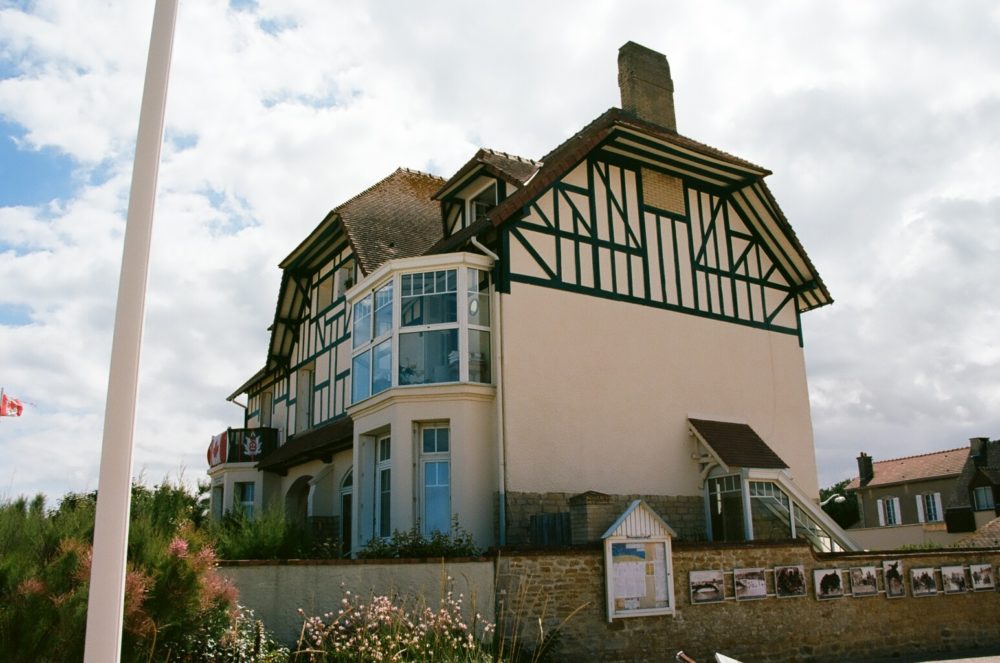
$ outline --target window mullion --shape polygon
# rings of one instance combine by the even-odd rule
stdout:
[[[459,382],[469,382],[468,339],[468,272],[468,268],[457,269],[456,290],[456,299],[458,330],[459,376]]]
[[[391,340],[391,385],[395,387],[399,386],[398,374],[399,370],[399,335],[401,327],[401,305],[402,289],[401,276],[398,274],[392,277],[393,287],[392,317],[393,324],[390,332]]]

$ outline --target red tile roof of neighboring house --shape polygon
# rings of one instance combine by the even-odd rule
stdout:
[[[873,462],[874,478],[865,486],[875,486],[897,484],[911,481],[956,476],[961,473],[969,453],[969,446],[954,449],[881,461]],[[853,477],[844,490],[856,490],[861,487],[859,477]]]
[[[1000,516],[988,522],[981,527],[974,533],[960,540],[956,544],[957,547],[976,547],[991,548],[1000,547]]]

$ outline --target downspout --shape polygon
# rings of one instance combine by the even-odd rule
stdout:
[[[492,299],[495,323],[494,334],[496,353],[495,371],[496,385],[496,426],[498,462],[498,546],[506,546],[506,484],[505,461],[505,433],[503,380],[502,307],[500,294],[494,282]],[[499,256],[480,242],[474,235],[470,240],[471,244],[485,254],[493,259],[495,264],[499,263]]]

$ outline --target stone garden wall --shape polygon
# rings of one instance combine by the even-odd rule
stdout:
[[[971,566],[988,565],[994,577],[1000,565],[1000,548],[909,552],[816,554],[804,543],[711,544],[674,542],[672,559],[676,614],[607,620],[603,548],[597,546],[535,551],[505,550],[490,559],[453,561],[225,562],[221,571],[236,583],[243,604],[250,606],[283,641],[295,643],[302,623],[297,608],[316,615],[337,607],[345,589],[365,596],[375,593],[421,597],[433,606],[447,586],[464,594],[480,613],[497,618],[499,630],[530,646],[539,641],[539,620],[546,635],[558,631],[553,660],[579,662],[671,661],[680,649],[701,663],[707,663],[717,651],[747,663],[758,661],[838,661],[915,655],[974,649],[1000,654],[1000,592],[972,590]],[[914,596],[911,569],[929,568],[939,590],[935,595]],[[883,562],[897,562],[904,597],[887,598]],[[940,567],[960,567],[965,588],[955,593],[945,593]],[[696,577],[698,603],[691,603],[691,571],[721,573],[722,595],[714,594],[705,574]],[[805,571],[800,582],[781,572],[783,591],[794,595],[779,599],[775,585],[775,567],[800,567]],[[764,577],[763,598],[736,600],[737,586],[753,587],[753,577]],[[851,568],[873,568],[874,586],[851,582]],[[844,593],[841,597],[818,600],[816,584]],[[735,582],[734,569],[764,569],[739,576],[748,582]],[[873,596],[853,597],[851,589],[874,590]],[[830,570],[836,570],[839,588],[831,586]]]
[[[776,544],[686,544],[674,542],[673,563],[676,614],[607,620],[603,549],[590,549],[500,555],[498,562],[498,610],[518,614],[522,641],[535,642],[539,617],[548,633],[563,623],[556,644],[557,661],[671,661],[680,649],[699,662],[713,661],[716,651],[743,661],[838,661],[973,649],[1000,651],[1000,592],[970,590],[958,593],[913,597],[909,572],[912,568],[931,568],[940,587],[940,567],[963,566],[966,585],[972,585],[968,565],[989,564],[994,576],[1000,563],[1000,549],[815,555],[808,545],[792,542]],[[722,601],[692,604],[689,583],[691,571],[722,570],[725,587]],[[766,596],[755,600],[736,600],[733,569],[765,568]],[[774,567],[803,566],[805,595],[779,599],[775,594]],[[838,569],[844,597],[819,600],[816,595],[813,570]],[[876,567],[876,595],[852,598],[850,568]],[[886,598],[882,561],[900,561],[905,597]]]

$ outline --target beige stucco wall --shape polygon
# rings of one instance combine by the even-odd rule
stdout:
[[[393,388],[350,409],[354,421],[355,493],[355,550],[374,536],[374,505],[375,439],[387,432],[391,435],[392,465],[391,528],[403,531],[411,529],[418,518],[419,501],[417,428],[422,423],[447,422],[450,430],[451,509],[462,527],[471,532],[478,546],[493,545],[493,505],[497,488],[497,464],[495,410],[495,388],[487,385],[449,384]]]
[[[446,561],[437,560],[397,562],[381,560],[355,563],[349,561],[329,562],[223,562],[220,569],[222,574],[232,580],[238,589],[240,604],[251,608],[278,640],[293,646],[298,640],[304,622],[296,610],[301,609],[310,617],[338,610],[346,591],[359,595],[366,604],[372,595],[404,596],[413,601],[422,601],[436,610],[445,591],[452,590],[456,597],[462,593],[464,613],[468,624],[477,612],[489,621],[493,622],[494,566],[492,561]]]
[[[952,534],[948,533],[945,524],[941,523],[916,524],[887,527],[854,528],[847,530],[847,534],[864,550],[893,550],[905,546],[918,546],[933,545],[941,547],[946,547],[956,543],[962,538],[967,537],[969,533]]]
[[[639,305],[514,283],[510,295],[502,295],[504,402],[508,490],[533,492],[594,490],[614,494],[701,494],[697,464],[692,460],[693,444],[686,424],[688,416],[747,422],[790,467],[796,482],[809,496],[819,495],[803,352],[795,336]]]

